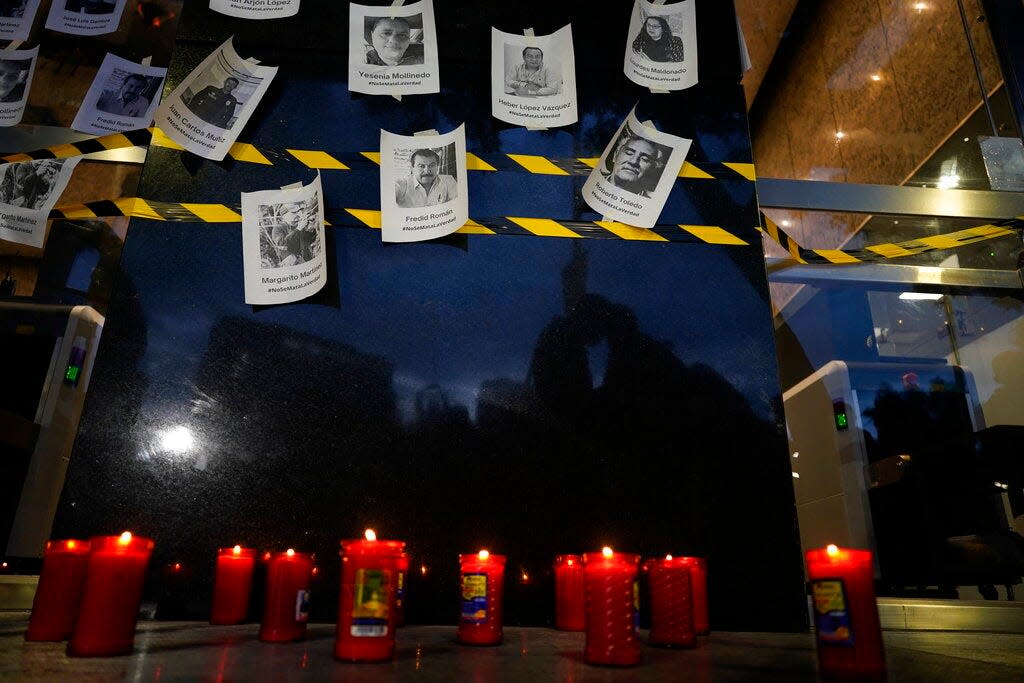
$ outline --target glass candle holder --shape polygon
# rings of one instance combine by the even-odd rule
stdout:
[[[613,552],[606,547],[601,553],[587,553],[583,555],[584,569],[586,618],[586,640],[584,658],[587,663],[614,666],[633,666],[639,664],[641,659],[641,647],[637,632],[638,608],[636,590],[637,573],[640,560],[638,555]]]
[[[264,608],[259,631],[259,640],[266,642],[291,642],[305,639],[306,634],[309,608],[311,575],[314,561],[313,554],[301,553],[290,549],[271,555],[267,560],[267,567]]]
[[[45,546],[42,566],[25,640],[30,641],[63,641],[71,637],[78,610],[86,575],[90,542],[74,539],[48,541]]]
[[[584,573],[582,558],[577,555],[563,555],[557,557],[554,564],[555,582],[555,627],[560,630],[571,631],[584,631],[586,624],[585,604]]]
[[[474,554],[459,555],[461,602],[460,617],[457,632],[457,638],[460,643],[472,645],[499,645],[503,638],[503,606],[504,576],[506,561],[506,556],[490,554],[486,549]]]
[[[651,623],[649,642],[653,645],[693,648],[698,644],[694,620],[694,605],[691,584],[691,567],[681,558],[675,558],[670,555],[663,558],[650,560],[648,581],[650,597]]]
[[[373,662],[388,661],[394,658],[398,575],[405,542],[392,540],[378,540],[371,530],[367,530],[366,538],[341,541],[342,571],[338,621],[335,644],[335,657],[341,660],[359,662]]]
[[[216,625],[231,625],[243,623],[247,616],[257,552],[254,548],[245,548],[237,545],[232,548],[219,548],[216,562],[214,588],[210,619],[210,623]]]

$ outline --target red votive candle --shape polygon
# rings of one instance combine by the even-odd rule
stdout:
[[[697,641],[693,610],[694,605],[691,584],[691,567],[681,558],[674,558],[670,554],[664,558],[650,561],[648,580],[651,604],[651,625],[649,642],[653,645],[684,647],[696,647]]]
[[[571,631],[584,631],[586,626],[584,578],[584,571],[581,558],[577,555],[564,555],[556,557],[554,568],[555,578],[555,602],[556,606],[555,621],[555,627],[560,630]]]
[[[822,677],[879,681],[885,678],[885,658],[874,586],[873,560],[871,551],[840,548],[830,544],[827,548],[806,551],[808,577],[812,588],[819,667]]]
[[[216,562],[213,601],[211,610],[210,623],[216,625],[230,625],[244,623],[247,614],[257,551],[251,548],[245,548],[237,545],[232,548],[219,548]]]
[[[693,610],[694,628],[698,636],[710,635],[710,627],[707,582],[708,571],[706,559],[698,557],[683,557],[677,559],[689,567]]]
[[[306,635],[310,595],[310,584],[313,565],[313,555],[309,553],[299,553],[292,549],[274,554],[267,561],[267,571],[265,587],[265,603],[259,631],[259,640],[266,642],[290,642],[304,639]]]
[[[67,651],[68,655],[81,657],[125,655],[133,651],[136,625],[145,579],[146,570],[154,545],[151,539],[132,536],[128,531],[118,536],[101,536],[91,538],[84,585],[75,623]]]
[[[636,629],[637,608],[635,586],[640,559],[638,555],[617,553],[606,547],[599,553],[587,553],[583,555],[585,592],[586,628],[585,661],[591,664],[618,666],[631,666],[639,664],[641,659],[641,648]]]
[[[367,529],[364,539],[341,540],[342,571],[338,621],[335,645],[335,657],[340,660],[362,662],[388,661],[394,658],[398,575],[405,542],[392,540],[377,540],[374,531]]]
[[[47,542],[44,551],[43,563],[25,639],[29,641],[60,641],[68,639],[72,633],[85,579],[90,545],[87,541],[69,539]]]
[[[403,552],[399,558],[398,562],[396,596],[396,627],[400,627],[405,625],[405,593],[408,576],[409,562],[408,556]]]
[[[499,645],[503,638],[503,600],[504,574],[506,559],[505,555],[492,555],[486,550],[482,550],[475,554],[464,554],[459,556],[460,568],[461,607],[456,639],[461,643],[475,645]]]

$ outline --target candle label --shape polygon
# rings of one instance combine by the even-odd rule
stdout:
[[[839,646],[852,647],[854,643],[852,628],[844,582],[838,579],[812,581],[814,605],[815,626],[819,643]]]
[[[358,569],[356,573],[352,616],[351,635],[355,637],[385,637],[388,632],[388,613],[389,593],[391,589],[391,572],[387,570],[373,569]]]
[[[635,581],[633,583],[633,617],[634,631],[639,635],[640,627],[640,593],[639,582]]]
[[[463,622],[475,624],[485,623],[487,619],[487,575],[484,573],[462,574],[462,599],[461,618]]]
[[[403,607],[405,572],[403,571],[399,571],[397,575],[396,598],[396,607],[399,608]]]
[[[295,606],[295,621],[301,623],[308,622],[309,612],[310,594],[309,590],[302,589],[297,591]]]

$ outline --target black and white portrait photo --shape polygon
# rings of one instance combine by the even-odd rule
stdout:
[[[243,87],[242,76],[235,74],[228,75],[224,69],[213,67],[196,79],[196,83],[186,88],[183,99],[190,111],[204,122],[223,129],[229,128],[236,119],[238,110],[259,84],[259,78]]]
[[[137,118],[145,116],[152,103],[159,95],[159,90],[164,78],[157,76],[148,76],[137,73],[115,71],[106,82],[106,87],[97,100],[96,107],[99,111],[118,116]]]
[[[689,0],[659,5],[646,0],[635,0],[628,31],[624,65],[624,73],[635,83],[656,90],[678,90],[690,87],[697,83],[697,38],[695,0]]]
[[[414,3],[370,6],[349,3],[349,25],[348,86],[350,91],[374,95],[384,95],[398,98],[407,94],[435,93],[440,92],[438,48],[432,0],[420,0]]]
[[[25,96],[27,87],[33,64],[33,59],[0,59],[0,103],[9,103],[20,102]]]
[[[319,205],[319,196],[315,194],[306,200],[258,206],[261,261],[262,269],[273,269],[302,264],[310,261],[321,253],[323,248],[320,236]]]
[[[652,121],[641,122],[637,117],[635,111],[631,111],[616,131],[581,190],[584,201],[605,220],[619,221],[635,227],[652,228],[656,224],[688,154],[692,140],[672,135],[658,130]]]
[[[368,65],[387,67],[410,65],[423,65],[425,56],[423,38],[423,14],[416,14],[405,17],[373,16],[363,17],[365,62]]]
[[[649,197],[658,185],[672,151],[670,146],[659,144],[644,136],[641,132],[631,129],[627,122],[616,139],[612,153],[606,157],[600,171],[605,180],[614,187],[642,197]]]
[[[526,97],[546,97],[561,94],[563,83],[561,62],[556,58],[546,57],[543,48],[536,46],[522,46],[515,44],[505,44],[504,49],[505,75],[505,93]]]
[[[46,205],[59,185],[58,180],[65,160],[46,159],[5,165],[3,169],[3,175],[0,179],[0,203],[12,206],[30,209],[41,209]]]
[[[394,158],[395,184],[395,201],[400,208],[419,208],[443,204],[458,199],[458,173],[456,161],[455,142],[438,148],[400,148],[395,150]]]
[[[22,18],[26,11],[29,0],[0,0],[0,18]]]
[[[17,125],[22,119],[28,102],[34,71],[38,56],[39,46],[28,50],[6,50],[0,53],[0,126],[5,127]]]

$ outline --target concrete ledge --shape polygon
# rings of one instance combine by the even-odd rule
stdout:
[[[955,631],[1005,633],[1024,633],[1024,603],[1012,602],[941,600],[907,600],[880,598],[878,604],[882,628],[888,630]]]
[[[0,611],[12,610],[22,611],[31,609],[38,582],[38,576],[29,576],[9,575],[0,577]]]

